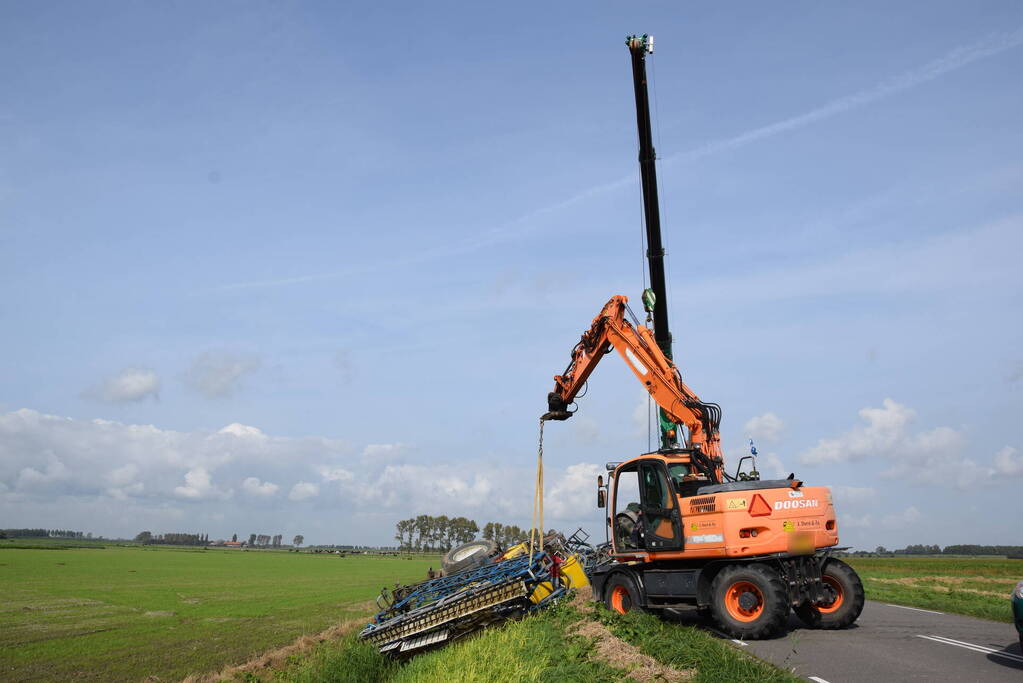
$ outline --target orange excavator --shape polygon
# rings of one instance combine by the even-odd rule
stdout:
[[[543,420],[570,419],[574,400],[597,365],[612,349],[617,351],[659,407],[660,449],[625,461],[607,463],[608,481],[598,476],[597,505],[605,509],[611,559],[590,571],[594,599],[623,614],[633,609],[660,611],[694,606],[732,637],[751,639],[770,638],[784,632],[791,610],[810,628],[845,629],[857,619],[864,605],[863,585],[853,568],[831,555],[839,543],[836,517],[829,488],[805,485],[798,479],[761,480],[755,469],[741,473],[743,459],[733,476],[725,472],[719,433],[721,410],[717,404],[702,401],[685,383],[672,359],[672,341],[668,323],[655,165],[648,106],[645,59],[653,50],[653,38],[645,35],[626,39],[632,59],[639,132],[641,173],[651,287],[643,293],[644,308],[652,329],[632,315],[626,296],[614,296],[607,302],[574,348],[567,369],[556,377]]]

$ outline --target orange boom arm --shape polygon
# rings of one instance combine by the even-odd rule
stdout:
[[[567,410],[601,359],[614,348],[672,422],[686,426],[689,433],[687,447],[698,451],[707,456],[709,468],[715,473],[711,478],[721,483],[723,462],[719,437],[720,408],[715,404],[703,402],[683,381],[675,365],[659,348],[650,329],[639,323],[634,325],[625,318],[628,298],[617,294],[607,302],[573,350],[570,363],[562,375],[555,376],[555,388],[548,396],[548,411],[542,418],[546,420],[566,420],[574,413]]]

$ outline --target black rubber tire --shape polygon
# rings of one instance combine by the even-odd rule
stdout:
[[[718,573],[712,584],[712,611],[715,624],[723,632],[735,638],[754,640],[771,638],[781,633],[786,629],[790,607],[786,586],[777,573],[767,565],[753,563],[727,566]],[[752,584],[761,595],[759,614],[751,620],[745,621],[732,616],[726,603],[726,596],[730,588],[740,582]]]
[[[838,583],[842,590],[842,602],[838,609],[832,612],[822,611],[819,628],[828,630],[843,629],[848,627],[856,621],[862,611],[865,600],[865,593],[860,579],[854,569],[840,560],[833,558],[828,558],[822,570],[822,576],[826,582],[830,579]]]
[[[806,603],[792,609],[803,624],[808,628],[820,628],[820,625],[822,616],[819,610],[813,605]]]
[[[643,607],[642,596],[633,578],[626,573],[617,572],[606,582],[604,594],[604,604],[609,610],[621,614],[625,614],[631,611],[646,611]],[[616,599],[616,591],[621,598]]]
[[[487,540],[478,540],[452,548],[442,559],[441,564],[445,575],[449,575],[475,568],[488,563],[498,554],[497,544],[493,541]]]

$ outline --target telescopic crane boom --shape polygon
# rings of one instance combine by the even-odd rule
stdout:
[[[646,254],[650,277],[650,293],[644,293],[644,305],[653,316],[653,333],[658,347],[667,359],[673,359],[672,336],[669,329],[664,260],[665,252],[662,244],[656,169],[656,153],[653,145],[646,71],[646,55],[653,52],[653,36],[645,34],[641,36],[631,35],[625,41],[630,52],[633,74],[639,148],[639,159],[647,249]],[[659,412],[660,448],[671,448],[675,446],[677,429],[665,413]]]

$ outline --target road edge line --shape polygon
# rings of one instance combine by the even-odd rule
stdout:
[[[887,603],[883,603],[888,606],[911,610],[941,615],[945,615],[945,613],[937,611],[918,608],[906,606]]]

